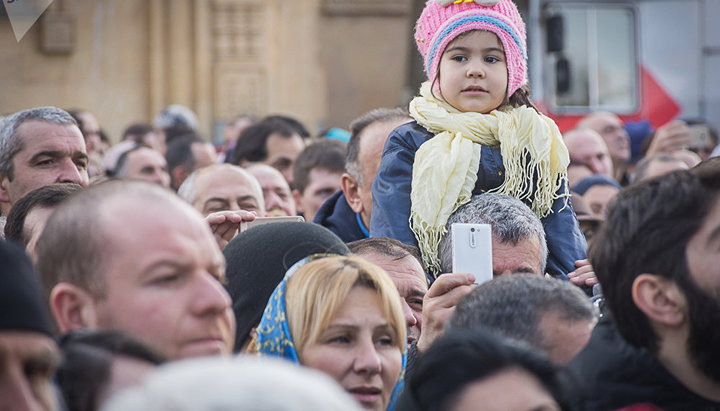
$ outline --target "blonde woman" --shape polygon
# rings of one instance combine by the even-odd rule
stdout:
[[[391,406],[402,385],[405,363],[406,329],[398,292],[388,275],[380,268],[360,258],[335,256],[313,260],[300,267],[293,266],[271,296],[257,331],[256,347],[261,355],[279,356],[321,371],[332,377],[366,409],[385,410]]]

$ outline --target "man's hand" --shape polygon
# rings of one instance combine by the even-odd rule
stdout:
[[[579,286],[583,285],[592,286],[598,283],[597,278],[592,267],[587,259],[575,261],[576,270],[568,274],[570,281],[574,284]]]
[[[472,274],[452,273],[447,273],[439,276],[429,289],[424,297],[423,306],[423,325],[420,337],[416,346],[419,352],[425,352],[437,338],[441,337],[444,333],[444,328],[447,321],[454,311],[456,304],[466,295],[472,291],[475,278]]]
[[[243,221],[253,221],[256,217],[255,213],[242,210],[236,211],[221,211],[209,214],[206,218],[206,220],[210,226],[215,238],[215,240],[222,251],[225,247],[237,234],[239,224]]]
[[[685,148],[692,143],[689,129],[685,123],[681,121],[676,120],[667,123],[656,130],[655,135],[647,150],[646,157],[656,154],[663,153],[671,153]]]

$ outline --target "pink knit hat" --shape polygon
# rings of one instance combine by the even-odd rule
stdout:
[[[441,0],[429,0],[416,24],[415,31],[416,44],[424,60],[426,73],[431,81],[436,77],[441,56],[448,44],[462,33],[473,30],[483,30],[495,33],[503,44],[506,58],[508,74],[508,95],[512,95],[517,89],[527,83],[527,55],[525,25],[514,3],[510,0]]]

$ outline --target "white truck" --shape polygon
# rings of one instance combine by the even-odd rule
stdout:
[[[561,130],[568,130],[586,113],[598,110],[614,111],[626,120],[648,119],[655,128],[674,118],[699,117],[720,129],[720,0],[515,0],[527,22],[530,79],[533,100],[558,123]]]

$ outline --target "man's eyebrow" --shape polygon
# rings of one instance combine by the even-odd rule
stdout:
[[[58,150],[46,150],[39,152],[34,155],[30,158],[30,162],[32,162],[36,161],[42,157],[59,158],[65,156],[65,152]]]
[[[426,293],[426,292],[417,289],[413,289],[409,291],[408,296],[413,297],[417,296],[418,297],[424,297]]]
[[[66,156],[66,152],[59,150],[45,150],[37,153],[30,158],[30,162],[34,162],[38,160],[43,157],[49,157],[55,159],[61,158]],[[89,158],[87,154],[79,151],[77,151],[72,153],[72,158],[80,158],[86,160]]]
[[[248,200],[256,200],[257,202],[257,198],[255,196],[251,195],[248,195],[244,196],[238,197],[238,201],[241,202]]]
[[[226,198],[218,197],[211,197],[205,201],[205,204],[207,204],[214,201],[219,202],[226,204],[228,203],[228,200]]]
[[[163,259],[153,263],[147,268],[143,271],[143,275],[147,275],[161,268],[169,268],[182,270],[186,270],[193,266],[187,262],[171,260],[167,259]]]
[[[76,158],[80,158],[86,160],[90,159],[89,158],[88,154],[84,153],[80,151],[77,151],[73,153],[73,157]]]

